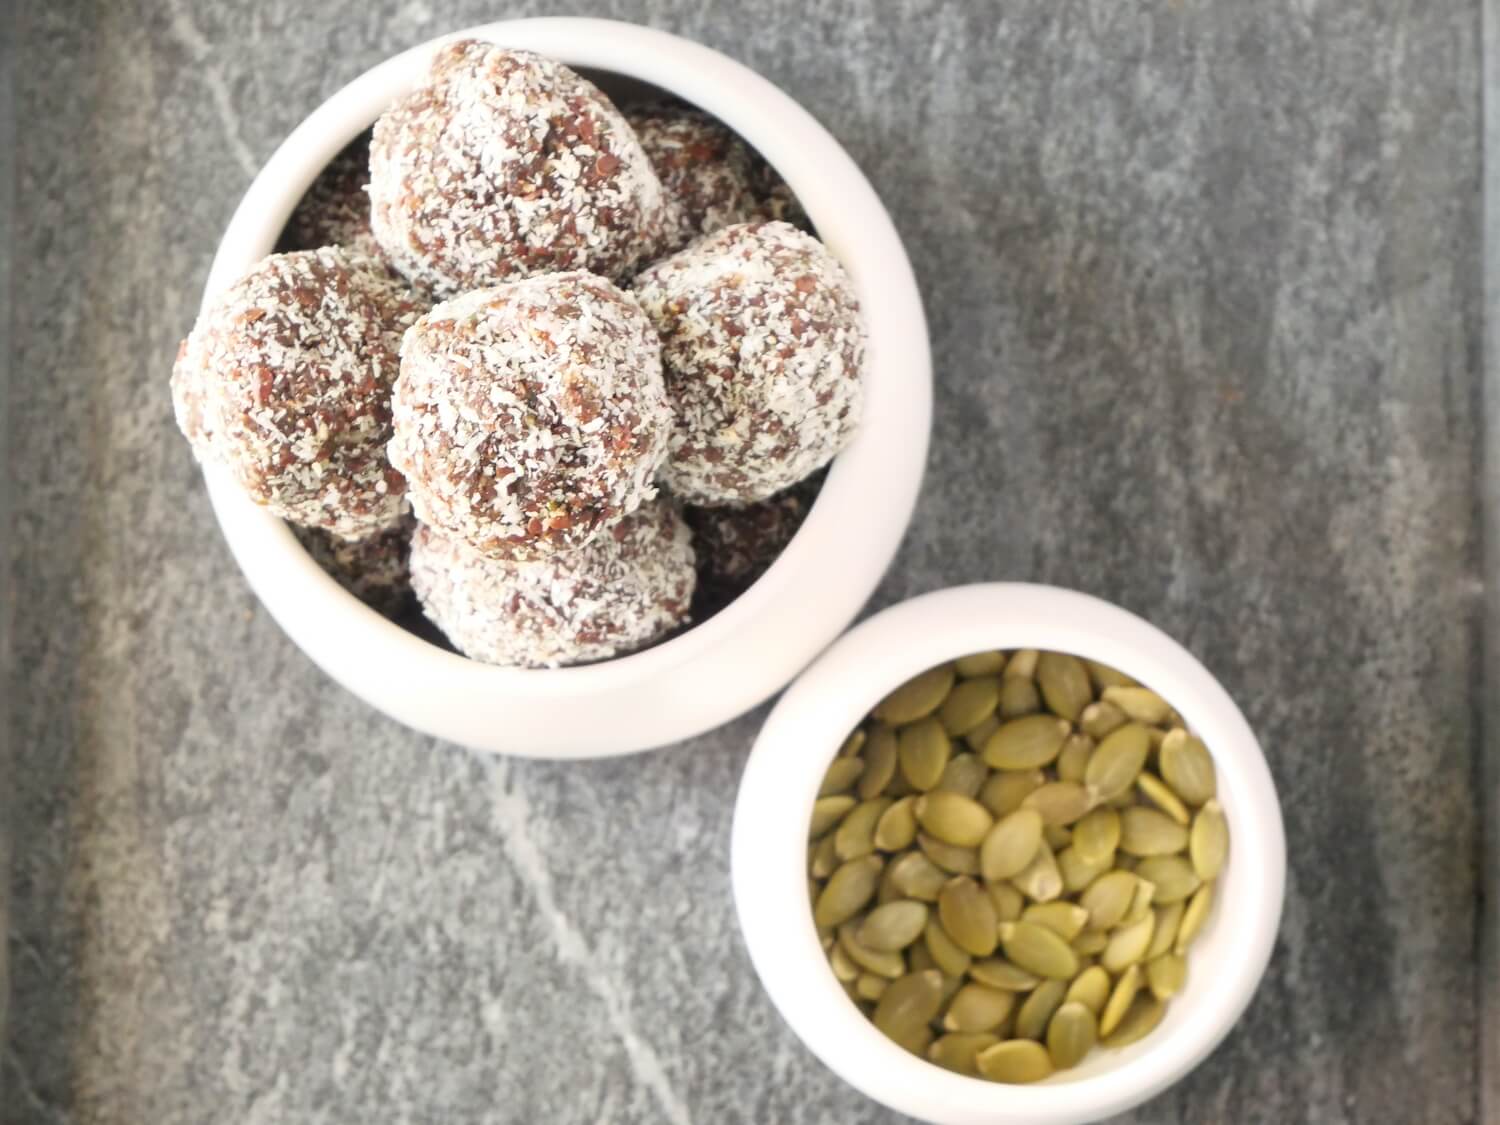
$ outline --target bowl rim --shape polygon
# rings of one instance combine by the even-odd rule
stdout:
[[[1264,753],[1240,710],[1209,671],[1180,644],[1140,617],[1085,593],[1028,583],[986,583],[942,590],[890,607],[845,634],[793,683],[770,714],[748,758],[740,786],[731,837],[731,873],[736,910],[752,962],[774,1004],[807,1047],[845,1080],[893,1109],[945,1125],[1022,1122],[1050,1125],[1091,1121],[1130,1109],[1178,1080],[1211,1052],[1244,1012],[1270,960],[1283,906],[1286,871],[1285,840],[1280,808]],[[1066,651],[1116,666],[1165,695],[1213,751],[1219,776],[1219,798],[1230,821],[1234,847],[1201,942],[1229,951],[1208,977],[1189,978],[1196,997],[1140,1042],[1084,1065],[1080,1075],[1017,1088],[952,1074],[895,1046],[851,1005],[827,967],[806,900],[806,827],[821,776],[846,735],[884,693],[926,667],[965,654],[994,648]]]
[[[394,99],[418,83],[434,50],[457,38],[473,37],[557,57],[578,68],[636,78],[680,97],[723,120],[782,173],[831,250],[843,262],[859,294],[869,334],[865,412],[858,435],[831,465],[819,496],[794,539],[759,580],[715,616],[649,649],[592,665],[541,670],[488,666],[444,650],[398,627],[343,590],[309,558],[282,521],[251,503],[218,466],[204,469],[215,515],[232,553],[261,602],[298,647],[345,688],[410,727],[474,748],[541,757],[607,757],[676,742],[721,725],[774,694],[855,618],[893,558],[916,504],[930,435],[932,387],[927,329],[914,275],[894,226],[870,183],[844,149],[804,108],[758,73],[706,46],[638,25],[583,17],[492,22],[441,35],[379,63],[333,94],[293,131],[255,177],[225,231],[204,288],[204,304],[271,250],[307,184]],[[651,706],[627,707],[630,722],[615,722],[607,732],[551,734],[523,705],[592,699],[601,712],[653,683]],[[415,702],[390,686],[396,677],[431,695]],[[732,655],[731,648],[748,635],[759,660]],[[497,742],[494,723],[514,719],[505,730],[514,743]],[[722,672],[715,698],[704,666]],[[667,678],[684,680],[676,689],[659,686]],[[814,575],[816,591],[799,590]]]

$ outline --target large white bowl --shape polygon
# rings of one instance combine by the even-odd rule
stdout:
[[[1023,584],[987,584],[944,590],[889,608],[843,636],[792,685],[774,708],[752,751],[740,786],[732,834],[732,882],[737,911],[752,961],[770,997],[794,1031],[827,1066],[868,1095],[901,1112],[942,1125],[1075,1125],[1120,1113],[1162,1090],[1204,1059],[1243,1013],[1269,961],[1283,906],[1286,860],[1281,813],[1265,757],[1242,714],[1211,674],[1186,650],[1151,624],[1117,607],[1071,590]],[[951,1073],[906,1052],[882,1035],[850,1002],[830,970],[811,917],[806,876],[808,824],[815,795],[827,766],[846,736],[886,692],[923,669],[970,652],[1021,648],[1064,651],[1118,667],[1167,698],[1211,750],[1218,768],[1218,796],[1231,828],[1231,857],[1218,882],[1208,922],[1189,952],[1187,981],[1156,1030],[1128,1048],[1094,1051],[1081,1065],[1034,1086],[1000,1085]]]
[[[580,757],[628,753],[680,740],[722,724],[775,693],[846,627],[877,585],[909,521],[920,484],[931,421],[931,371],[925,322],[915,279],[895,229],[871,186],[839,143],[793,100],[754,72],[713,50],[659,31],[602,19],[542,19],[495,23],[444,36],[388,60],[351,82],[311,114],[278,149],[249,188],[220,244],[205,291],[205,303],[270,251],[304,190],[332,157],[421,79],[436,45],[456,37],[475,37],[552,56],[581,68],[649,83],[691,102],[724,121],[778,169],[857,288],[869,329],[865,411],[858,439],[838,457],[804,526],[768,573],[724,611],[670,641],[638,654],[580,668],[537,671],[492,667],[457,656],[402,630],[345,593],[313,563],[281,521],[254,505],[220,472],[206,472],[212,503],[229,546],[255,592],[290,638],[335,680],[376,708],[419,731],[479,749],[547,757]]]

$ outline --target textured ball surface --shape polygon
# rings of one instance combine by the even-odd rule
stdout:
[[[394,615],[408,604],[411,593],[409,559],[415,520],[407,515],[394,527],[357,540],[340,539],[323,530],[291,526],[297,539],[316,563],[346,591],[382,614]]]
[[[656,103],[629,110],[626,115],[662,184],[666,203],[660,253],[669,254],[681,249],[699,235],[762,217],[761,203],[756,193],[756,168],[752,152],[733,132],[710,116],[690,107],[665,103]]]
[[[322,171],[306,191],[289,219],[283,237],[286,250],[315,249],[336,244],[378,258],[381,253],[371,230],[369,197],[365,189],[369,179],[369,155],[370,137],[368,131],[345,147]]]

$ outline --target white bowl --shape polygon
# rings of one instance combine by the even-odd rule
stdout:
[[[1206,1057],[1243,1013],[1267,965],[1280,919],[1285,883],[1285,842],[1279,806],[1263,753],[1240,711],[1206,669],[1181,646],[1150,624],[1115,606],[1069,590],[1021,584],[989,584],[942,590],[890,608],[850,631],[799,677],[774,708],[750,755],[739,791],[732,836],[732,882],[738,915],[754,966],[774,1003],[797,1035],[826,1065],[865,1094],[905,1114],[944,1125],[1060,1125],[1093,1121],[1128,1109],[1166,1088]],[[888,1040],[852,1005],[831,973],[817,937],[806,892],[807,827],[819,781],[844,738],[885,692],[927,667],[964,654],[994,649],[1031,648],[1069,652],[1118,667],[1166,697],[1213,752],[1218,770],[1218,794],[1231,828],[1231,856],[1219,884],[1209,921],[1190,951],[1188,979],[1158,1028],[1129,1048],[1094,1051],[1079,1067],[1032,1086],[1006,1086],[957,1075],[911,1055]]]
[[[736,131],[782,174],[857,288],[869,329],[865,411],[858,438],[837,459],[804,526],[767,574],[733,604],[703,624],[644,652],[585,667],[539,671],[491,667],[442,650],[392,624],[343,591],[313,563],[281,521],[255,506],[219,471],[206,472],[212,503],[227,542],[256,594],[291,639],[330,676],[368,703],[413,728],[473,748],[546,757],[581,757],[627,753],[681,740],[726,722],[772,695],[848,625],[879,582],[909,521],[921,480],[931,420],[931,371],[925,322],[915,279],[895,229],[871,186],[845,151],[807,112],[764,78],[713,50],[662,32],[601,19],[540,19],[493,23],[444,36],[388,60],[350,83],[311,114],[278,149],[249,188],[223,237],[206,286],[205,303],[272,250],[295,204],[321,169],[393,101],[418,83],[436,46],[455,37],[475,37],[552,56],[577,67],[650,83],[704,109]]]

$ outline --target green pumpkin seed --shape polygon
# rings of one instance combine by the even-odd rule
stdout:
[[[1136,806],[1122,811],[1120,849],[1138,857],[1171,855],[1182,851],[1188,844],[1188,831],[1165,813],[1145,806]]]
[[[1014,1035],[1018,1038],[1041,1041],[1051,1019],[1063,1002],[1068,985],[1064,981],[1052,979],[1044,981],[1030,993],[1017,1012],[1014,1027]]]
[[[1116,730],[1101,741],[1089,761],[1085,776],[1085,782],[1096,802],[1103,802],[1128,793],[1145,764],[1150,747],[1146,728],[1136,723],[1131,723]]]
[[[832,873],[818,899],[814,912],[815,925],[827,927],[839,926],[860,911],[875,893],[884,862],[876,856],[866,856],[843,864]]]
[[[998,713],[1003,720],[1008,720],[1041,712],[1042,702],[1038,688],[1032,680],[1007,676],[1002,681]]]
[[[1132,873],[1115,870],[1100,876],[1080,895],[1079,904],[1088,912],[1088,925],[1097,930],[1111,930],[1124,919],[1132,904],[1139,881]]]
[[[924,792],[935,787],[941,778],[951,754],[951,741],[936,718],[925,718],[902,728],[898,735],[898,760],[901,773],[915,790]]]
[[[1174,730],[1165,737],[1160,748],[1159,765],[1162,778],[1183,801],[1192,806],[1200,806],[1216,795],[1216,778],[1214,764],[1203,742],[1181,730]]]
[[[969,753],[960,753],[951,758],[934,790],[955,793],[974,800],[991,772],[976,755]]]
[[[986,744],[982,753],[983,760],[990,768],[1009,770],[1031,770],[1051,763],[1057,756],[1070,729],[1068,723],[1052,715],[1032,715],[1004,722]]]
[[[1066,1069],[1077,1065],[1093,1048],[1097,1040],[1097,1024],[1095,1013],[1083,1004],[1076,1002],[1063,1002],[1047,1026],[1046,1043],[1048,1052],[1055,1069]]]
[[[907,1046],[919,1040],[919,1029],[930,1033],[928,1026],[938,1013],[942,1002],[943,978],[935,969],[908,974],[897,979],[888,986],[877,1004],[873,1018],[876,1027],[888,1036]],[[925,1053],[927,1043],[923,1042],[921,1053]]]
[[[875,851],[874,835],[876,826],[882,816],[892,803],[889,797],[880,797],[859,804],[843,818],[835,835],[835,848],[840,859],[846,861],[869,855]]]
[[[971,955],[956,944],[943,927],[938,917],[929,918],[924,930],[923,946],[931,957],[934,964],[949,977],[961,977],[970,970]]]
[[[1143,796],[1177,823],[1186,827],[1190,822],[1190,815],[1187,808],[1172,790],[1160,779],[1148,771],[1143,771],[1137,779],[1137,785]]]
[[[994,989],[979,984],[971,983],[961,986],[951,1001],[943,1020],[944,1030],[952,1032],[992,1032],[1001,1025],[1010,1014],[1015,1002],[1015,993]]]
[[[1089,736],[1097,740],[1101,740],[1128,721],[1123,711],[1114,704],[1103,701],[1096,701],[1085,708],[1079,719],[1080,729]]]
[[[863,772],[866,763],[860,758],[849,758],[839,757],[833,761],[826,772],[818,793],[819,798],[826,797],[846,792],[853,788]]]
[[[1084,860],[1095,863],[1111,861],[1118,846],[1121,832],[1120,812],[1108,807],[1100,807],[1089,812],[1076,823],[1073,829],[1073,846]]]
[[[1094,740],[1085,734],[1074,732],[1067,737],[1056,761],[1055,766],[1059,781],[1082,783],[1086,774],[1087,764],[1092,755],[1096,745]]]
[[[876,706],[873,712],[874,716],[894,726],[901,726],[932,715],[944,701],[954,684],[955,672],[952,665],[941,665],[919,674],[897,688]]]
[[[1104,1046],[1115,1049],[1122,1048],[1142,1039],[1159,1025],[1165,1013],[1165,1004],[1153,996],[1146,995],[1138,998],[1119,1021],[1114,1031],[1103,1039]]]
[[[1165,722],[1171,713],[1170,705],[1152,690],[1142,687],[1107,687],[1101,692],[1102,700],[1115,704],[1133,721],[1151,725],[1159,725]]]
[[[921,935],[928,921],[929,910],[925,904],[916,900],[897,900],[877,907],[866,916],[857,933],[858,942],[867,948],[879,951],[898,951],[907,947]]]
[[[1110,687],[1128,687],[1135,686],[1136,682],[1130,677],[1110,666],[1094,661],[1085,659],[1084,663],[1096,688],[1101,692]]]
[[[1043,841],[1055,853],[1071,845],[1071,833],[1065,826],[1048,824],[1043,827]]]
[[[1086,668],[1078,658],[1062,653],[1046,652],[1040,654],[1037,664],[1036,677],[1044,703],[1056,714],[1072,722],[1076,722],[1087,705],[1093,701],[1093,691]]]
[[[816,839],[833,828],[856,803],[853,797],[846,795],[836,795],[817,799],[814,804],[810,828],[810,839]]]
[[[877,821],[872,840],[876,849],[888,852],[903,851],[911,846],[915,840],[917,829],[915,809],[916,797],[905,797],[889,805]]]
[[[909,970],[913,972],[938,968],[927,947],[925,942],[918,942],[909,948],[906,954]]]
[[[1018,920],[1023,912],[1026,902],[1020,891],[1007,882],[986,882],[985,888],[991,899],[998,921],[1002,922]]]
[[[859,779],[857,789],[861,800],[869,800],[883,793],[894,777],[897,766],[897,735],[890,727],[877,723],[872,726],[864,754],[865,768]]]
[[[858,933],[861,923],[851,922],[840,926],[837,935],[838,945],[851,961],[865,971],[891,979],[904,975],[907,970],[904,959],[898,951],[878,950],[865,945],[859,940]]]
[[[977,801],[960,793],[940,790],[935,790],[917,799],[915,810],[919,823],[932,836],[946,843],[965,848],[978,847],[994,825],[994,820],[985,807]]]
[[[1117,974],[1140,962],[1150,945],[1154,931],[1155,919],[1154,913],[1148,911],[1138,922],[1125,925],[1114,931],[1107,946],[1100,957],[1100,964],[1109,972]]]
[[[1187,860],[1179,855],[1153,856],[1142,859],[1137,866],[1136,873],[1139,877],[1153,884],[1155,888],[1154,901],[1156,905],[1165,905],[1186,899],[1199,888],[1201,881]]]
[[[1071,940],[1070,945],[1080,958],[1097,956],[1106,948],[1110,937],[1104,930],[1085,928],[1075,937]]]
[[[1081,932],[1089,920],[1089,912],[1077,904],[1059,901],[1035,904],[1026,908],[1022,916],[1022,920],[1044,926],[1071,943]]]
[[[976,1059],[978,1052],[1000,1042],[999,1037],[992,1033],[950,1033],[940,1037],[932,1043],[927,1052],[928,1060],[945,1069],[970,1077],[979,1077]]]
[[[918,1058],[925,1058],[926,1053],[935,1037],[935,1033],[929,1025],[922,1025],[918,1027],[912,1027],[903,1036],[892,1036],[893,1041],[900,1047]]]
[[[1098,1029],[1102,1037],[1108,1038],[1120,1024],[1138,993],[1142,982],[1142,974],[1139,964],[1132,964],[1119,976],[1100,1015],[1099,1025]]]
[[[1025,870],[1035,856],[1042,842],[1043,818],[1036,809],[1020,808],[995,822],[981,843],[979,851],[980,870],[986,880],[996,881],[1010,878]]]
[[[1044,1080],[1054,1072],[1048,1052],[1038,1043],[1026,1038],[1002,1041],[979,1052],[974,1061],[980,1075],[992,1081],[1010,1084],[1027,1084]]]
[[[963,736],[970,749],[976,753],[980,752],[989,738],[1000,725],[1001,719],[996,715],[991,715],[977,725]]]
[[[1090,809],[1090,795],[1083,785],[1069,781],[1057,781],[1044,784],[1031,792],[1023,801],[1023,808],[1031,808],[1040,813],[1045,825],[1064,826],[1071,824],[1083,817]]]
[[[1094,880],[1110,869],[1113,855],[1094,861],[1083,858],[1076,845],[1077,833],[1074,832],[1074,843],[1055,855],[1062,879],[1065,893],[1076,894],[1090,886]]]
[[[983,676],[999,676],[1003,671],[1007,661],[1004,653],[999,651],[984,651],[970,654],[959,658],[955,663],[956,670],[961,677],[972,678]]]
[[[890,871],[892,884],[905,897],[927,902],[936,902],[939,893],[949,876],[920,851],[904,853],[892,861]]]
[[[837,756],[844,757],[850,757],[859,756],[867,738],[867,731],[862,727],[856,727],[849,735],[841,746]]]
[[[1182,956],[1168,952],[1146,963],[1146,978],[1152,994],[1160,1000],[1167,1000],[1181,990],[1186,978],[1186,961]]]
[[[998,821],[1021,807],[1026,796],[1045,783],[1045,778],[1040,770],[1025,771],[1003,771],[992,774],[981,788],[978,798]]]
[[[888,986],[888,980],[883,977],[868,973],[862,973],[855,982],[855,992],[862,999],[870,1001],[878,1001]]]
[[[962,736],[995,713],[999,703],[1001,687],[999,677],[986,677],[965,680],[957,684],[944,701],[937,715],[947,732],[954,737]]]
[[[849,983],[855,981],[861,973],[858,966],[841,947],[835,946],[829,953],[829,963],[835,977],[842,983]]]
[[[1230,842],[1227,821],[1217,800],[1210,799],[1199,811],[1193,822],[1189,847],[1189,854],[1194,871],[1203,882],[1210,882],[1218,877],[1228,856]]]
[[[1001,958],[990,958],[973,962],[969,970],[970,977],[977,982],[995,988],[1015,992],[1026,992],[1035,988],[1042,982],[1040,978]]]
[[[1151,943],[1146,952],[1144,959],[1148,962],[1170,951],[1176,938],[1185,909],[1185,903],[1179,902],[1153,908],[1155,924]]]
[[[1064,980],[1070,979],[1078,972],[1078,958],[1065,939],[1045,927],[1025,920],[999,925],[999,939],[1007,958],[1022,969],[1045,978]]]
[[[1036,650],[1026,649],[1014,652],[1010,658],[1004,671],[1004,677],[1026,680],[1034,680],[1041,653]]]
[[[940,893],[938,901],[938,914],[944,928],[958,946],[973,956],[986,957],[996,949],[998,921],[990,898],[975,880],[965,877],[951,879]]]
[[[1054,853],[1044,838],[1029,864],[1011,880],[1015,887],[1034,902],[1049,902],[1059,897],[1063,890],[1062,876]]]
[[[838,866],[834,835],[830,833],[822,837],[812,850],[809,866],[810,875],[817,880],[827,879]]]
[[[1101,967],[1096,965],[1083,970],[1070,985],[1065,996],[1065,1002],[1074,1002],[1081,1003],[1097,1016],[1103,1009],[1111,992],[1111,980],[1109,974]]]
[[[953,875],[975,875],[978,871],[978,850],[949,844],[925,833],[919,832],[917,838],[919,849],[936,865]]]
[[[1152,904],[1156,891],[1156,885],[1137,876],[1137,886],[1131,905],[1120,925],[1126,926],[1135,924],[1152,912]]]
[[[1174,951],[1179,954],[1185,954],[1188,948],[1200,932],[1207,919],[1212,903],[1214,884],[1209,883],[1203,885],[1188,901],[1180,922],[1174,944]]]

